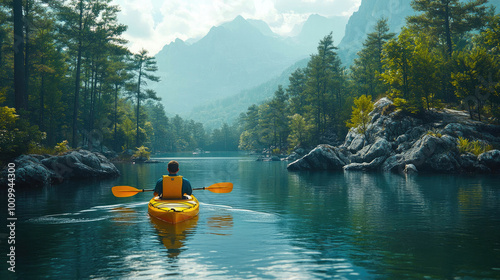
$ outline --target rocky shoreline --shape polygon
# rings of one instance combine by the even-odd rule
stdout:
[[[375,109],[370,113],[371,119],[367,132],[368,138],[351,128],[344,142],[341,146],[320,145],[304,156],[288,165],[288,170],[294,171],[303,170],[335,170],[358,171],[381,171],[401,173],[433,172],[438,173],[500,173],[500,150],[493,149],[478,155],[472,153],[460,152],[458,146],[459,137],[487,144],[493,147],[500,147],[500,126],[471,120],[465,112],[446,109],[427,112],[425,116],[418,118],[404,114],[399,111],[391,111],[392,102],[385,97],[375,103]]]
[[[120,173],[113,163],[103,155],[97,152],[92,152],[81,149],[77,151],[71,151],[64,154],[55,156],[51,155],[22,155],[13,160],[15,167],[15,181],[16,187],[39,187],[62,183],[67,180],[74,179],[103,178],[114,178],[120,176]],[[7,181],[6,170],[3,170],[0,180],[0,186],[7,186]]]

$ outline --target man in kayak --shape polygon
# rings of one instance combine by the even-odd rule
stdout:
[[[170,197],[164,198],[165,199],[182,199],[184,195],[192,195],[192,188],[190,183],[188,180],[177,174],[179,170],[179,163],[173,160],[168,163],[167,169],[169,173],[168,176],[163,176],[157,181],[154,192],[154,196],[158,196],[163,199],[163,192],[164,188],[168,188]],[[164,179],[168,179],[172,179],[168,181],[164,183]],[[176,188],[182,191],[179,193]],[[172,177],[174,178],[167,178]]]

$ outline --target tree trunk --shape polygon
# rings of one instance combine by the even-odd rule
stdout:
[[[72,148],[76,148],[78,144],[77,136],[78,126],[78,119],[79,101],[80,79],[81,65],[82,51],[83,29],[83,0],[80,0],[79,5],[80,14],[79,15],[79,21],[78,44],[77,65],[76,69],[75,88],[74,99],[74,103],[73,110],[74,108],[73,116],[73,120],[72,127],[73,125],[72,138]]]
[[[136,147],[139,147],[139,127],[140,109],[140,90],[142,71],[142,61],[140,62],[141,64],[139,70],[138,82],[137,89],[137,99],[136,118]]]
[[[14,27],[14,91],[15,107],[18,114],[22,111],[27,109],[26,93],[25,82],[24,47],[24,24],[22,10],[22,0],[14,0],[13,3]]]
[[[114,150],[117,151],[117,119],[118,95],[118,86],[119,85],[115,84],[115,92],[114,117],[114,142]]]
[[[451,58],[452,56],[453,49],[451,35],[450,22],[450,18],[449,1],[445,1],[445,26],[445,32],[447,48],[448,53],[448,57]]]
[[[25,74],[24,72],[25,78],[25,92],[26,108],[29,108],[29,99],[28,95],[29,85],[29,56],[30,52],[29,45],[29,36],[30,28],[29,20],[30,4],[30,0],[26,0],[25,11],[25,46]]]
[[[45,87],[45,72],[42,72],[41,75],[40,95],[40,109],[39,122],[40,130],[43,131],[44,131],[44,107]],[[42,65],[46,64],[45,63],[45,58],[43,55],[41,59]]]

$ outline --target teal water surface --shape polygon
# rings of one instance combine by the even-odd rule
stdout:
[[[237,154],[212,154],[201,155],[181,154],[157,157],[165,163],[153,164],[117,164],[123,176],[115,180],[73,182],[40,189],[16,190],[16,274],[7,271],[8,264],[2,260],[1,279],[277,279],[500,279],[500,176],[422,175],[407,177],[401,175],[354,172],[287,172],[285,162],[256,162],[255,158]],[[152,193],[141,193],[129,198],[115,198],[111,192],[111,186],[122,185],[151,189],[159,177],[166,172],[166,161],[176,158],[180,163],[180,174],[189,179],[195,188],[226,181],[234,183],[234,191],[228,194],[217,194],[206,191],[194,192],[201,204],[199,217],[175,226],[161,224],[149,218],[146,207]],[[4,226],[0,246],[3,260],[8,252],[6,230]],[[6,191],[2,190],[0,200],[7,202]],[[6,221],[6,206],[0,218]]]

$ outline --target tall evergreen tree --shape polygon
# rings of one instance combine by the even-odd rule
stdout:
[[[451,83],[451,60],[453,52],[457,50],[458,42],[467,35],[469,31],[476,30],[484,26],[488,9],[485,5],[489,0],[472,0],[464,3],[459,0],[413,0],[411,4],[415,11],[422,12],[418,15],[409,17],[408,21],[410,28],[421,31],[436,38],[437,44],[441,46],[447,58],[442,66],[442,97],[448,102],[452,102],[456,101],[455,95]]]
[[[307,76],[304,69],[299,68],[292,73],[289,78],[290,83],[286,90],[287,95],[289,96],[290,108],[291,112],[293,112],[302,115],[306,114],[308,103],[306,99],[305,88]]]
[[[356,90],[361,94],[376,96],[383,94],[387,90],[383,83],[380,80],[380,75],[383,71],[383,64],[382,60],[383,54],[383,48],[386,42],[394,37],[395,34],[389,32],[389,27],[387,23],[387,19],[380,19],[374,27],[374,32],[368,34],[367,38],[363,44],[363,49],[358,54],[358,58],[354,60],[354,64],[351,68],[351,74]]]
[[[288,126],[287,117],[287,104],[288,98],[280,84],[272,100],[261,107],[259,113],[260,114],[259,125],[263,131],[262,134],[262,139],[264,143],[266,143],[269,148],[273,147],[281,151],[288,136],[287,133]]]
[[[242,113],[240,117],[240,121],[242,124],[243,131],[240,137],[239,144],[239,148],[242,150],[254,150],[260,148],[261,144],[260,138],[259,115],[259,106],[254,104],[248,108],[246,113]]]
[[[152,74],[157,71],[156,61],[155,61],[154,57],[149,56],[147,51],[143,49],[138,53],[133,56],[131,63],[131,69],[134,75],[134,82],[129,85],[129,95],[132,95],[134,97],[136,104],[136,147],[140,147],[139,138],[140,129],[139,131],[140,123],[140,110],[141,102],[146,101],[150,99],[159,101],[161,98],[157,97],[156,92],[150,89],[144,90],[143,86],[147,86],[147,81],[159,82],[160,78]]]
[[[456,69],[452,75],[452,83],[455,87],[457,96],[462,99],[464,104],[468,107],[471,119],[475,118],[473,112],[477,112],[478,120],[481,121],[484,107],[487,101],[492,99],[495,94],[498,95],[495,84],[491,81],[492,77],[499,78],[500,60],[489,54],[487,50],[480,46],[476,46],[469,52],[461,52],[456,54],[454,69]]]
[[[445,44],[448,57],[451,57],[456,45],[458,39],[463,36],[469,31],[476,30],[484,26],[487,12],[485,5],[489,0],[474,0],[463,3],[459,0],[413,0],[411,4],[413,8],[422,14],[408,17],[408,23],[426,32],[437,36],[441,42]]]
[[[312,106],[310,112],[312,114],[310,119],[314,120],[316,136],[315,141],[319,142],[321,135],[326,132],[328,123],[336,112],[333,107],[334,101],[334,88],[340,87],[342,74],[341,62],[335,51],[337,49],[333,44],[332,32],[321,40],[318,46],[318,54],[312,55],[310,60],[306,69],[307,77],[306,87],[305,91],[307,96],[307,100]]]

